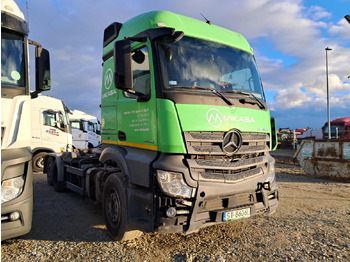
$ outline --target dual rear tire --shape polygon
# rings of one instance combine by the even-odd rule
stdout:
[[[56,161],[53,157],[49,157],[46,164],[47,165],[46,169],[47,173],[47,181],[50,186],[53,186],[55,191],[58,192],[63,192],[67,190],[66,187],[65,182],[61,181],[58,181],[58,171]]]

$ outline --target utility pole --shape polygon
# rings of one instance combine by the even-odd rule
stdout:
[[[328,72],[328,54],[327,56],[328,51],[332,50],[331,48],[327,47],[325,48],[326,52],[326,74],[327,90],[327,104],[328,120],[328,139],[331,139],[331,133],[330,116],[330,111],[329,94],[329,89]]]

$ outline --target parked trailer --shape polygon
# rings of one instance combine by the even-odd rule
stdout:
[[[164,11],[155,11],[138,16],[123,24],[114,23],[107,27],[104,34],[102,96],[101,108],[102,120],[102,149],[89,154],[77,153],[50,154],[45,159],[45,168],[49,183],[58,191],[68,189],[101,202],[107,230],[114,240],[125,240],[139,236],[140,231],[165,233],[176,232],[194,233],[203,227],[264,213],[270,214],[276,211],[278,204],[278,187],[275,179],[274,160],[268,152],[276,148],[277,142],[274,119],[270,117],[251,47],[240,34],[201,21]]]
[[[340,140],[304,140],[301,144],[294,156],[307,174],[316,177],[325,178],[342,181],[350,181],[350,140]]]

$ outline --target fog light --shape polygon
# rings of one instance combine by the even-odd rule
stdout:
[[[20,213],[18,212],[14,212],[12,213],[11,213],[9,217],[11,221],[14,221],[19,219],[20,217]]]
[[[167,218],[168,217],[175,217],[176,213],[176,209],[173,207],[169,207],[166,211]]]
[[[266,182],[264,183],[263,184],[263,188],[266,190],[271,191],[271,187],[270,182]]]

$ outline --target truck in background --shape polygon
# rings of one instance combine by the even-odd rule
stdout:
[[[47,153],[52,152],[72,152],[72,137],[70,123],[68,114],[69,110],[61,100],[51,97],[40,95],[32,100],[32,138],[30,146],[33,154],[33,171],[42,173],[44,165],[44,158]]]
[[[318,129],[308,128],[306,130],[299,135],[297,136],[299,143],[303,140],[308,139],[308,140],[317,139],[321,139],[323,138],[323,134],[322,129]]]
[[[35,97],[40,91],[50,90],[50,71],[49,52],[42,48],[40,44],[28,39],[28,27],[23,14],[13,0],[2,0],[1,3],[1,240],[12,238],[28,233],[31,229],[33,209],[33,187],[31,141],[31,97]],[[30,94],[29,79],[29,53],[28,44],[35,45],[36,89],[37,90]]]
[[[350,139],[350,117],[340,117],[335,119],[330,122],[331,126],[331,138],[329,139]],[[326,122],[324,126],[322,128],[323,135],[323,139],[328,139],[329,134],[328,129],[328,122]]]
[[[301,132],[296,130],[292,130],[289,128],[279,128],[279,129],[277,132],[278,144],[278,148],[281,149],[291,149],[295,150],[298,143],[298,139],[297,138],[301,133]]]
[[[71,111],[69,116],[72,129],[73,143],[73,149],[90,149],[99,146],[101,142],[101,129],[99,120],[94,116],[90,115],[78,110]]]
[[[58,192],[68,189],[102,203],[102,210],[107,229],[114,240],[125,240],[137,237],[143,232],[157,232],[161,233],[180,232],[193,233],[203,227],[265,213],[270,214],[276,211],[278,204],[278,188],[275,178],[274,161],[269,152],[277,147],[277,138],[274,121],[269,112],[252,50],[245,38],[239,34],[220,27],[166,11],[156,11],[140,15],[124,23],[113,23],[105,29],[103,45],[103,75],[101,95],[102,132],[102,147],[86,155],[79,153],[47,154],[44,170],[47,174],[48,183]]]

